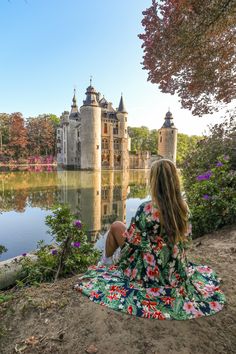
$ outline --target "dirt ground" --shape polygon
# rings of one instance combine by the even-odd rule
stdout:
[[[44,284],[37,288],[23,289],[13,293],[13,298],[0,306],[0,354],[21,353],[41,353],[70,354],[85,353],[112,354],[163,354],[168,353],[195,354],[224,354],[236,353],[236,281],[235,277],[236,257],[236,224],[194,241],[193,246],[189,253],[189,259],[199,263],[207,264],[213,267],[222,279],[222,287],[227,297],[228,302],[223,311],[214,316],[185,321],[162,321],[151,319],[142,319],[116,312],[91,302],[84,296],[73,290],[77,277],[60,281],[55,284]]]

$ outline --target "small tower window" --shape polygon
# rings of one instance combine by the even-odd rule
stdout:
[[[99,149],[99,145],[97,145],[97,149]]]
[[[162,135],[160,138],[160,144],[162,141]]]
[[[173,131],[172,129],[172,133],[173,135]]]
[[[104,134],[107,134],[107,123],[104,123]]]

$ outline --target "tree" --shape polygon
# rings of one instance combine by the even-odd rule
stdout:
[[[193,136],[189,136],[185,134],[181,133],[178,133],[177,148],[177,152],[176,163],[178,167],[181,167],[183,164],[186,158],[189,153],[189,151],[191,151],[195,148],[197,144],[203,137],[194,135]]]
[[[183,108],[192,110],[193,115],[201,115],[215,111],[219,109],[220,104],[231,102],[236,96],[236,54],[235,50],[236,38],[236,29],[235,25],[236,19],[236,0],[152,0],[152,6],[143,12],[144,17],[142,23],[145,33],[138,35],[143,42],[144,56],[143,66],[148,72],[148,80],[159,85],[160,90],[165,93],[178,94]]]
[[[9,137],[9,144],[8,142],[9,154],[10,154],[12,158],[18,159],[21,157],[25,157],[27,153],[26,147],[27,145],[27,134],[22,114],[18,112],[19,113],[15,113],[11,114],[10,118]]]
[[[56,134],[57,120],[55,115],[48,115],[44,114],[37,117],[31,117],[27,119],[28,146],[29,154],[32,155],[38,155],[42,156],[51,155],[55,155],[56,145]]]
[[[157,130],[154,130],[156,129],[150,131],[147,127],[144,126],[140,127],[128,127],[129,135],[131,138],[131,152],[145,151],[149,151],[153,154],[157,154]]]

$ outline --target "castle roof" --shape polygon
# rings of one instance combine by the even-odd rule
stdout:
[[[98,94],[96,90],[91,84],[90,82],[90,86],[87,89],[85,95],[86,93],[86,98],[83,102],[83,105],[88,106],[86,105],[98,106],[97,98],[97,94]]]
[[[125,113],[127,113],[127,111],[124,104],[123,95],[121,95],[120,101],[118,109],[118,112]]]
[[[79,112],[77,104],[76,93],[76,89],[74,89],[74,94],[72,99],[71,112],[72,113],[77,113]]]
[[[163,128],[175,128],[173,120],[173,116],[171,112],[169,110],[166,114],[164,123],[162,127]]]

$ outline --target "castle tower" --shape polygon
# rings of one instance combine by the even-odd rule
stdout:
[[[119,106],[117,112],[117,116],[119,127],[119,137],[121,140],[121,144],[120,148],[121,152],[121,168],[126,170],[129,166],[129,158],[128,145],[129,139],[128,141],[129,135],[128,137],[127,120],[128,114],[124,104],[123,95],[121,95]]]
[[[158,134],[158,155],[171,160],[175,163],[176,163],[177,138],[178,129],[174,126],[172,113],[168,110],[165,117],[165,121],[161,129],[159,129]]]
[[[97,93],[95,89],[91,84],[91,79],[90,81],[90,85],[87,89],[86,94],[86,100],[82,102],[84,103],[80,110],[81,116],[80,140],[81,142],[81,169],[90,170],[101,170],[101,109],[97,101]]]

